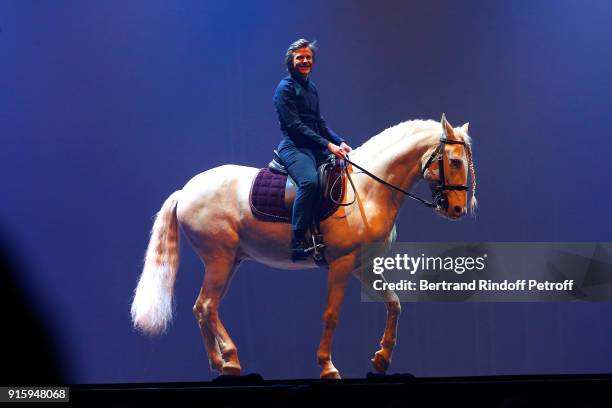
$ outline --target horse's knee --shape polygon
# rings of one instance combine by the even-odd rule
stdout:
[[[401,304],[399,300],[395,300],[388,303],[387,304],[387,310],[390,315],[395,316],[399,316],[401,313]]]
[[[324,313],[323,318],[324,327],[327,329],[335,329],[336,326],[338,321],[338,313],[336,312],[330,311]]]

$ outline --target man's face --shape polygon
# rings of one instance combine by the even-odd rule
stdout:
[[[301,48],[293,51],[293,66],[294,70],[304,76],[309,75],[312,70],[313,62],[314,64],[312,50],[309,48]]]

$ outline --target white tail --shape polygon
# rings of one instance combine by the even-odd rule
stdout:
[[[176,207],[181,190],[178,190],[169,196],[156,216],[145,257],[143,270],[136,288],[131,310],[132,320],[135,328],[147,334],[152,335],[162,333],[166,330],[168,323],[172,320],[173,308],[172,302],[174,285],[179,263],[179,238],[180,234],[176,214]]]

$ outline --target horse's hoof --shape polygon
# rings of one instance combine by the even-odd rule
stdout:
[[[374,357],[371,361],[374,368],[377,372],[384,374],[387,370],[389,366],[389,360],[388,360],[384,357],[380,351],[379,351],[377,352],[376,352]]]
[[[342,378],[337,370],[333,370],[326,373],[322,373],[320,377],[321,379],[328,380],[338,380]]]
[[[240,376],[241,374],[241,368],[240,364],[233,362],[225,362],[221,370],[221,375],[225,375]]]

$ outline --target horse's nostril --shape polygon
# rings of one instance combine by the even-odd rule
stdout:
[[[454,211],[458,214],[462,213],[462,208],[459,206],[455,206],[454,209]]]

